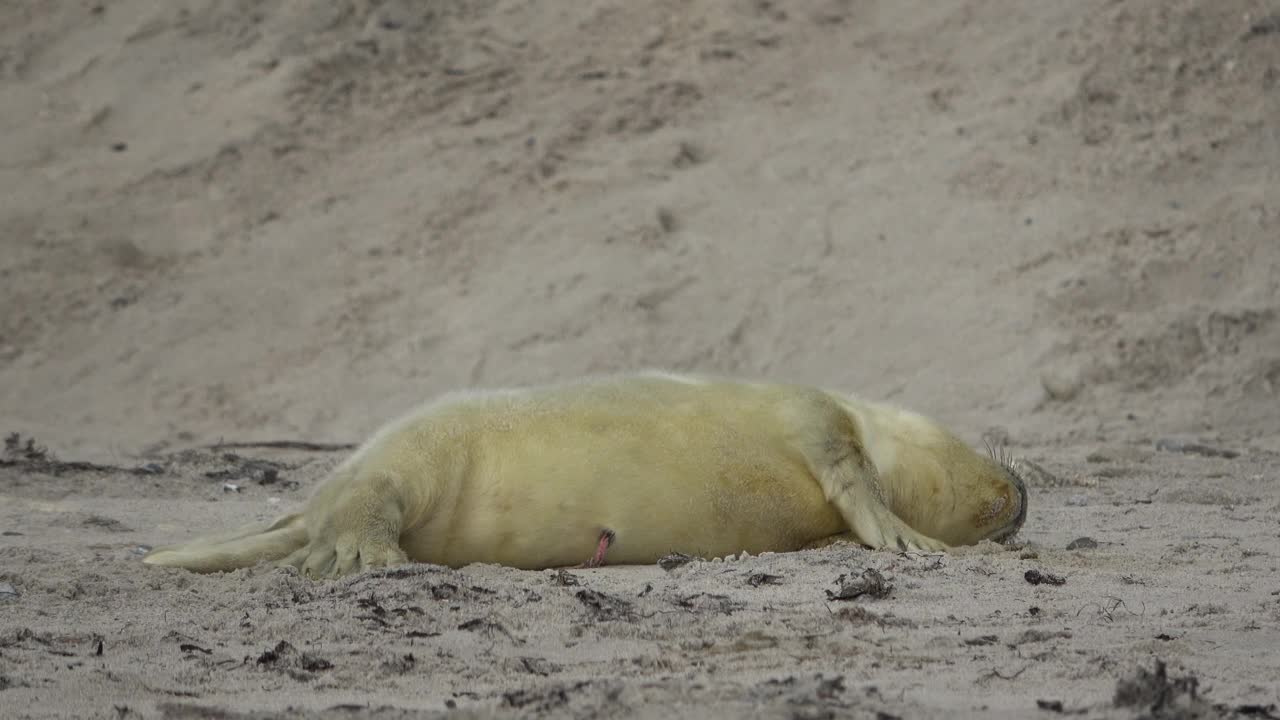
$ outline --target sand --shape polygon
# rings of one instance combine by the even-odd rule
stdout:
[[[9,717],[246,717],[286,711],[347,717],[435,713],[535,716],[987,717],[1266,714],[1280,687],[1280,301],[1280,7],[1272,0],[870,2],[866,0],[527,3],[514,0],[44,3],[27,0],[0,6],[0,432],[17,433],[0,460],[0,706]],[[1015,543],[923,557],[848,547],[681,565],[555,572],[417,567],[320,584],[260,568],[209,578],[140,565],[140,549],[294,510],[344,451],[211,447],[220,442],[353,443],[419,401],[457,387],[515,385],[652,366],[818,383],[900,403],[939,419],[973,444],[994,435],[1035,466],[1029,522]],[[870,568],[892,586],[883,597],[828,598]]]

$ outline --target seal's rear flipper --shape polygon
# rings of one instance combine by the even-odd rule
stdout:
[[[295,513],[280,518],[267,527],[244,530],[228,535],[199,538],[184,544],[154,549],[142,559],[145,564],[182,568],[196,572],[205,573],[229,571],[258,564],[259,562],[280,560],[307,544],[308,536],[302,513]]]

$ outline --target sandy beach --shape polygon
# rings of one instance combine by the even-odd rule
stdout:
[[[1020,718],[1280,717],[1280,303],[1280,6],[1273,0],[682,1],[530,3],[515,0],[45,3],[22,0],[0,5],[0,502],[0,714],[13,718],[502,717]],[[906,406],[937,419],[974,446],[996,437],[1021,461],[1031,488],[1029,519],[1014,542],[925,555],[840,546],[793,553],[566,571],[414,565],[319,584],[264,566],[211,577],[142,565],[145,549],[295,511],[354,443],[418,403],[454,388],[516,386],[648,367],[815,383]],[[877,591],[843,598],[850,583],[871,576]]]

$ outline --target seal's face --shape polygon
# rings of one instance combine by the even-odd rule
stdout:
[[[1001,474],[1005,485],[1011,486],[1016,493],[1016,511],[1005,512],[1000,520],[992,524],[992,530],[986,539],[1004,543],[1012,539],[1022,527],[1026,519],[1028,495],[1026,483],[1015,467],[1015,463],[1002,444],[994,445],[988,442],[986,447],[992,470]]]
[[[938,444],[927,446],[899,473],[895,473],[895,512],[918,531],[954,546],[972,545],[985,540],[1006,543],[1014,537],[1025,523],[1028,501],[1026,485],[1009,458],[999,451],[993,451],[988,455],[979,454],[953,437]]]
[[[1005,461],[999,461],[998,465],[1004,476],[1004,482],[1014,490],[1016,498],[1012,508],[1004,508],[1005,501],[1003,492],[998,500],[993,501],[990,513],[992,521],[986,526],[990,528],[985,538],[1001,543],[1005,543],[1012,539],[1025,523],[1027,508],[1027,491],[1025,483],[1018,473]],[[997,503],[1003,507],[996,507]]]

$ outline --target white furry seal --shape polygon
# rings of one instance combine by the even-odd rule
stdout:
[[[1024,483],[1002,459],[979,454],[924,416],[808,386],[651,372],[515,390],[471,391],[446,396],[384,427],[342,463],[319,487],[302,512],[284,516],[272,524],[151,551],[144,562],[205,572],[226,571],[270,560],[316,578],[336,577],[366,568],[418,561],[457,567],[472,563],[493,563],[528,569],[603,564],[652,563],[672,552],[716,558],[740,552],[791,551],[845,534],[873,548],[925,551],[1011,537],[1025,521],[1027,497]]]

